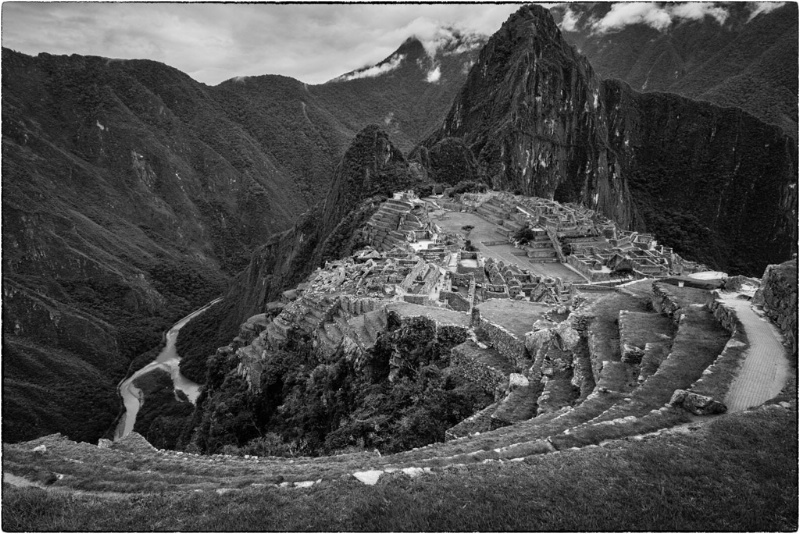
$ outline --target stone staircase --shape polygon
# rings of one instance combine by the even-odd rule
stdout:
[[[494,196],[482,204],[476,209],[476,213],[488,221],[498,226],[497,232],[504,237],[508,238],[512,236],[527,224],[527,217],[521,213],[516,208],[517,204],[515,202],[507,201],[498,196]]]
[[[533,241],[529,242],[525,249],[530,262],[533,263],[552,263],[558,261],[557,253],[551,240],[544,229],[537,229],[533,229],[534,237]]]

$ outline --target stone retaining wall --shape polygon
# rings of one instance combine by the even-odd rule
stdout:
[[[518,369],[525,369],[530,366],[531,360],[526,350],[524,341],[501,326],[494,324],[482,317],[476,326],[474,325],[475,331],[479,338],[493,347],[512,364]]]
[[[447,291],[440,291],[440,298],[448,304],[453,310],[465,312],[469,312],[471,308],[471,305],[469,301],[459,293]]]
[[[784,336],[791,352],[796,359],[798,350],[797,339],[797,315],[798,311],[797,272],[797,258],[779,265],[770,265],[766,268],[761,285],[753,300],[754,304],[762,307],[767,316],[774,322]]]
[[[495,395],[496,400],[500,397],[508,382],[508,374],[503,370],[481,362],[470,356],[465,343],[464,346],[460,345],[452,349],[450,357],[450,372],[461,377],[475,384],[489,394]]]
[[[690,392],[710,397],[717,401],[721,402],[725,399],[733,380],[744,363],[746,353],[749,343],[743,327],[734,309],[727,306],[719,299],[720,295],[719,291],[713,291],[707,305],[721,325],[732,334],[721,353],[714,362],[703,373],[701,377],[686,390]]]
[[[680,320],[680,315],[675,313],[680,310],[681,307],[673,296],[662,285],[654,283],[652,291],[652,303],[655,310],[663,314],[670,316],[676,324]]]

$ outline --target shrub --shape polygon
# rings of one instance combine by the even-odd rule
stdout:
[[[488,186],[484,183],[473,181],[461,181],[453,187],[450,191],[451,196],[464,193],[482,193],[488,191]]]
[[[531,242],[535,239],[535,235],[533,231],[528,225],[519,229],[514,235],[514,239],[518,241],[520,244],[525,245]]]

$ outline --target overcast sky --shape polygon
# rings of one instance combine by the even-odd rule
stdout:
[[[144,58],[159,61],[180,69],[199,81],[214,85],[236,76],[283,74],[311,84],[322,83],[347,72],[379,62],[396,50],[404,40],[413,35],[432,47],[443,34],[436,30],[446,25],[471,33],[493,34],[520,4],[323,4],[280,5],[276,4],[238,4],[160,3],[4,2],[2,8],[2,46],[33,55],[40,53],[96,55],[115,58]],[[682,20],[698,20],[710,17],[722,26],[728,16],[727,8],[714,2],[693,2],[681,4],[646,2],[616,2],[602,19],[590,21],[592,30],[597,32],[618,31],[629,24],[647,24],[663,32]],[[780,7],[786,2],[748,3],[752,18]],[[567,5],[560,4],[565,11],[562,29],[573,30],[577,20]]]
[[[301,5],[250,4],[138,3],[4,2],[2,12],[2,46],[33,55],[40,53],[94,55],[117,58],[147,58],[168,64],[207,84],[214,85],[235,76],[269,74],[282,74],[309,83],[322,83],[343,73],[379,62],[392,53],[409,36],[416,35],[423,40],[435,38],[436,28],[445,25],[489,35],[495,32],[520,4],[424,5],[307,4]]]

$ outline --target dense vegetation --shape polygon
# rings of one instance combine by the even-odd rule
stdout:
[[[137,415],[134,431],[144,436],[155,448],[182,449],[186,445],[180,442],[180,438],[186,427],[190,422],[194,407],[185,395],[180,391],[175,389],[169,374],[159,369],[138,378],[134,381],[134,385],[142,390],[145,400],[141,406]]]
[[[385,454],[444,440],[445,431],[492,401],[492,395],[448,372],[449,350],[464,339],[442,339],[431,322],[418,318],[404,325],[391,315],[388,330],[381,334],[374,350],[364,365],[357,368],[352,360],[340,355],[328,363],[320,363],[308,339],[296,338],[283,350],[269,351],[260,380],[259,391],[249,392],[246,382],[237,374],[238,359],[234,355],[218,354],[209,359],[206,388],[198,401],[198,408],[193,425],[197,425],[191,444],[204,453],[233,452],[254,454],[268,450],[274,455],[318,455],[376,448]],[[397,354],[402,355],[402,364],[390,374]]]

